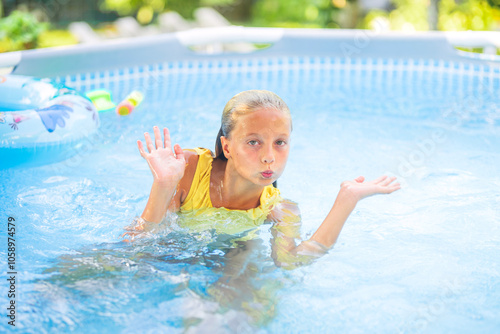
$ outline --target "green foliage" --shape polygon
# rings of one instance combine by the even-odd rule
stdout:
[[[201,0],[200,3],[201,6],[225,6],[234,4],[239,0]]]
[[[428,8],[429,0],[391,0],[397,8],[390,13],[389,21],[393,30],[423,31],[429,30],[428,17]]]
[[[38,47],[43,48],[48,47],[52,47],[69,45],[78,44],[78,39],[72,34],[68,31],[64,30],[49,30],[40,34],[38,41]]]
[[[363,17],[358,12],[358,0],[253,0],[251,20],[247,25],[260,26],[337,28],[344,27],[373,28],[374,22],[384,25],[393,30],[421,31],[430,29],[428,13],[431,0],[390,0],[395,8],[391,11],[377,10],[371,11]],[[445,30],[479,30],[494,29],[500,25],[500,0],[435,0],[438,4],[438,29]],[[146,24],[151,22],[156,14],[169,10],[176,11],[184,17],[191,20],[194,9],[203,6],[237,7],[244,0],[102,0],[102,9],[109,11],[116,11],[120,16],[135,15],[140,23]]]
[[[2,19],[0,19],[0,41],[2,41],[2,45],[8,45],[9,49],[14,50],[27,49],[36,47],[39,36],[43,32],[48,29],[48,23],[39,22],[33,14],[27,12],[17,11],[13,11],[9,16]]]
[[[100,7],[104,11],[116,11],[121,16],[135,15],[141,23],[146,24],[151,22],[155,14],[170,10],[178,12],[181,15],[186,18],[192,18],[193,12],[195,9],[203,5],[203,0],[103,0]],[[219,3],[231,1],[231,2],[236,0],[205,0],[214,3]]]
[[[500,0],[488,0],[488,4],[493,8],[497,8],[500,9]]]
[[[439,3],[439,12],[438,29],[443,30],[451,30],[455,31],[470,30],[492,30],[498,22],[500,17],[500,10],[497,8],[492,8],[488,3],[493,0],[488,1],[482,0],[466,0],[458,4],[453,0],[441,0]]]
[[[372,10],[368,12],[360,23],[358,28],[365,29],[376,30],[377,20],[380,25],[381,22],[385,23],[385,25],[389,26],[390,24],[389,17],[389,13],[385,11],[381,10]]]
[[[499,27],[500,21],[500,7],[496,8],[489,5],[496,2],[500,5],[500,0],[440,0],[438,3],[438,30],[460,31],[467,30],[491,30]],[[372,28],[376,20],[380,20],[385,21],[391,30],[429,30],[428,17],[428,12],[429,0],[392,0],[396,8],[392,12],[376,11],[368,13],[365,17],[360,26],[363,28]]]
[[[395,9],[390,12],[386,12],[381,10],[374,10],[368,13],[361,22],[360,27],[370,29],[374,28],[375,22],[376,20],[385,22],[388,28],[392,30],[415,31],[424,31],[429,30],[428,13],[429,0],[392,0]]]
[[[331,0],[259,0],[254,3],[252,15],[254,19],[253,25],[289,27],[318,27],[339,26],[335,19],[340,9],[335,6]]]
[[[229,10],[248,10],[251,3],[251,20],[244,24],[248,26],[264,26],[296,28],[352,28],[404,30],[426,30],[430,29],[428,13],[431,0],[391,0],[393,7],[392,11],[374,10],[362,14],[358,6],[359,0],[100,0],[101,11],[115,11],[121,16],[135,15],[140,23],[146,24],[151,23],[157,14],[170,10],[175,11],[187,19],[191,19],[196,8],[207,6]],[[74,36],[64,31],[46,31],[48,23],[39,23],[33,14],[14,10],[11,15],[0,20],[0,52],[26,49],[28,48],[72,44],[77,42]],[[432,0],[438,5],[438,30],[494,30],[500,28],[500,0]],[[0,18],[2,14],[2,0],[0,0]]]

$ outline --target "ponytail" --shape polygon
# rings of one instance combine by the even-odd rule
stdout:
[[[221,138],[224,134],[223,133],[222,125],[221,127],[218,134],[216,139],[215,150],[215,157],[222,160],[223,161],[227,161],[227,159],[224,154],[223,151],[221,140]]]

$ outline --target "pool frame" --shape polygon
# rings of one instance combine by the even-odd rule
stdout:
[[[64,83],[73,76],[84,73],[97,73],[111,69],[139,67],[154,64],[178,61],[196,61],[226,59],[230,60],[275,57],[332,57],[352,59],[372,58],[377,59],[410,59],[423,61],[464,62],[474,65],[485,65],[497,72],[500,68],[500,56],[471,53],[457,50],[451,45],[460,46],[500,46],[499,37],[493,32],[427,32],[421,33],[381,32],[363,30],[317,29],[252,28],[234,26],[230,27],[195,29],[181,32],[134,38],[111,40],[95,44],[83,44],[67,47],[30,50],[0,54],[0,68],[11,69],[13,74],[57,78]],[[203,54],[192,51],[190,47],[200,45],[218,45],[239,42],[272,44],[270,47],[249,53],[228,52],[224,53]]]

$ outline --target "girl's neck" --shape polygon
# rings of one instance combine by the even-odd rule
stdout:
[[[230,163],[217,159],[213,161],[212,168],[211,183],[210,187],[211,191],[210,194],[213,207],[222,207],[235,210],[246,210],[258,207],[260,204],[260,197],[264,188],[265,187],[256,185],[240,177],[240,175],[232,168]]]

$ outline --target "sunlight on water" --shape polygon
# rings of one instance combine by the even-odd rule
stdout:
[[[127,118],[111,113],[101,113],[102,125],[99,135],[90,139],[73,158],[60,163],[29,169],[1,170],[2,217],[14,216],[18,224],[19,290],[19,326],[23,331],[46,333],[72,331],[110,333],[121,332],[216,333],[396,332],[496,332],[500,326],[500,261],[500,177],[500,108],[498,79],[433,71],[389,73],[372,69],[355,72],[342,70],[310,71],[298,68],[285,71],[161,76],[145,92],[145,102]],[[398,177],[404,188],[393,195],[364,199],[351,215],[333,251],[313,263],[290,271],[277,267],[273,261],[271,225],[263,225],[254,231],[258,238],[245,238],[246,233],[233,236],[209,230],[190,233],[173,221],[169,227],[128,244],[119,237],[145,207],[152,179],[147,165],[139,155],[135,142],[155,125],[169,127],[173,140],[185,148],[199,146],[213,149],[224,103],[239,91],[255,88],[273,90],[289,104],[293,118],[292,149],[286,171],[278,183],[283,196],[299,203],[302,213],[302,238],[307,238],[314,232],[331,208],[342,181],[363,175],[369,180],[387,172]],[[143,83],[146,77],[124,82],[116,80],[108,86],[118,98]],[[0,257],[7,258],[3,248]],[[7,329],[5,320],[0,328]]]

